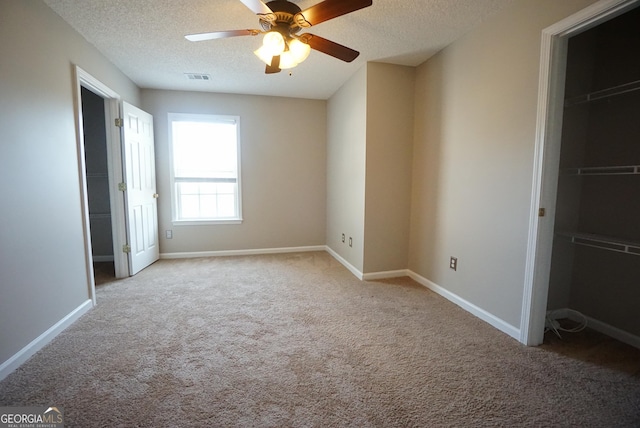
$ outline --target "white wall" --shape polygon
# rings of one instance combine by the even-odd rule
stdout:
[[[139,102],[138,88],[42,2],[2,0],[0,4],[0,129],[0,194],[2,198],[0,229],[0,353],[0,366],[32,341],[90,298],[85,262],[75,124],[73,64],[77,64],[134,104]]]
[[[157,189],[160,196],[158,203],[161,253],[183,253],[313,246],[324,245],[326,221],[326,101],[258,96],[156,90],[146,90],[142,90],[142,108],[154,116]],[[235,225],[173,225],[171,215],[171,198],[169,161],[168,112],[231,115],[240,116],[242,205],[243,223]],[[173,230],[173,239],[165,239],[165,230]]]
[[[417,69],[410,254],[409,261],[410,269],[516,328],[520,326],[532,178],[541,34],[542,29],[589,5],[593,0],[519,0],[509,7],[436,55]],[[449,256],[458,257],[458,271],[449,270]]]

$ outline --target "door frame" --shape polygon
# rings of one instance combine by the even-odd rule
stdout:
[[[555,218],[559,160],[560,156],[566,64],[569,37],[579,34],[605,21],[622,14],[638,5],[640,0],[601,0],[543,30],[542,34],[537,116],[530,218],[520,333],[520,343],[535,347],[543,342],[548,293]],[[545,210],[544,216],[539,216],[540,208]]]
[[[123,174],[122,167],[121,138],[121,128],[115,126],[115,120],[120,117],[120,95],[81,68],[77,64],[74,68],[75,84],[75,103],[77,148],[82,210],[83,233],[85,252],[85,259],[90,296],[95,307],[96,302],[95,285],[90,229],[86,169],[81,88],[83,87],[104,98],[105,108],[106,140],[108,171],[109,192],[111,211],[112,234],[114,250],[114,265],[116,278],[123,278],[129,276],[129,264],[125,253],[118,251],[126,242],[125,213],[124,201],[121,192],[117,191],[117,184],[122,181]]]

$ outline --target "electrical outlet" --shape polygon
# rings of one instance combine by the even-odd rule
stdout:
[[[345,244],[345,234],[343,233],[341,239],[343,244],[344,242]]]
[[[352,247],[352,237],[349,237],[349,247]]]
[[[172,239],[172,230],[167,230],[166,229],[165,234],[166,239]]]
[[[451,270],[457,271],[457,267],[458,259],[455,257],[450,257],[450,264],[449,266]]]

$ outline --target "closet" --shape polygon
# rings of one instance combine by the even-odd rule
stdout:
[[[87,186],[92,253],[94,262],[113,262],[114,258],[108,172],[108,166],[104,99],[83,87],[81,91],[84,140]]]
[[[586,316],[591,327],[638,346],[640,342],[640,227],[640,8],[635,8],[569,39],[567,61],[560,164],[548,305],[548,311],[574,310]]]

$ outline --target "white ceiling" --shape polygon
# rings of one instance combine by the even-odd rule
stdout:
[[[262,44],[261,37],[248,36],[197,42],[187,41],[183,35],[215,31],[260,28],[256,15],[238,0],[43,0],[140,87],[164,89],[281,96],[316,99],[327,99],[357,70],[367,62],[373,61],[412,66],[417,66],[488,17],[514,0],[373,0],[372,6],[320,24],[302,32],[313,33],[359,51],[360,55],[353,63],[346,63],[314,50],[305,62],[288,72],[264,75],[264,65],[252,52]],[[211,81],[189,81],[183,73],[203,73],[211,75]],[[303,11],[321,0],[293,0]]]

